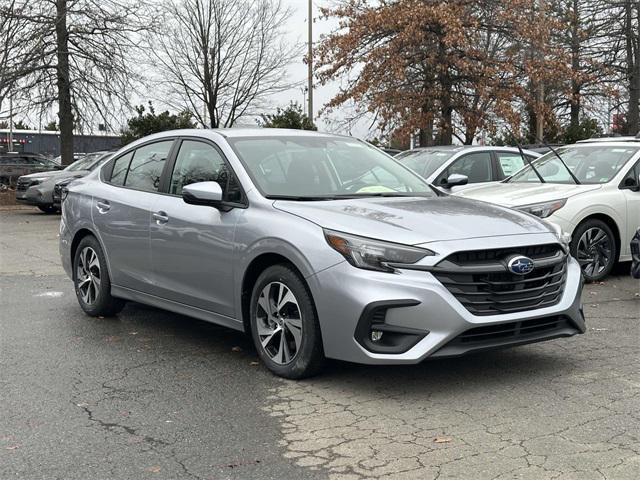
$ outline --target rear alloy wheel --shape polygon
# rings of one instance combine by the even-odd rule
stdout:
[[[88,236],[82,239],[76,250],[73,265],[73,277],[77,299],[82,309],[90,316],[111,316],[121,311],[125,304],[123,300],[112,297],[110,292],[111,288],[110,279],[106,267],[106,262],[101,248],[94,236]]]
[[[572,255],[576,258],[580,265],[585,279],[588,282],[598,281],[606,277],[612,270],[617,257],[617,248],[615,238],[612,231],[607,224],[599,220],[594,219],[586,222],[578,227],[574,233],[571,249]]]
[[[314,375],[321,369],[324,359],[320,330],[312,300],[304,282],[296,272],[284,265],[277,265],[269,268],[262,273],[255,284],[252,295],[250,313],[252,337],[260,358],[271,371],[278,375],[286,378],[297,379]]]

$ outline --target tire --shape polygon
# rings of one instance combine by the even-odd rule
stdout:
[[[123,300],[111,296],[111,285],[106,262],[101,246],[94,236],[86,236],[80,242],[76,250],[73,262],[73,279],[76,295],[81,308],[87,315],[95,317],[100,316],[106,317],[114,315],[121,311],[125,304]]]
[[[44,213],[48,214],[52,214],[57,212],[58,209],[55,206],[51,205],[38,205],[37,208]]]
[[[572,256],[577,259],[580,265],[586,282],[591,282],[598,281],[606,277],[612,270],[618,258],[616,239],[610,227],[603,221],[596,219],[590,219],[580,224],[574,231],[570,248]]]
[[[290,379],[299,379],[313,376],[322,370],[325,360],[322,343],[321,332],[313,300],[304,281],[299,274],[287,265],[275,265],[266,269],[258,278],[253,288],[250,306],[250,319],[251,335],[260,359],[275,375]],[[282,299],[279,308],[277,304],[278,298]]]

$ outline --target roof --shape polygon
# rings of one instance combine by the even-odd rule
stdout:
[[[334,137],[345,137],[347,136],[309,130],[308,130],[273,128],[222,128],[220,129],[212,129],[212,131],[216,132],[223,136],[228,138],[247,137],[262,137],[285,136],[310,136],[325,137],[329,136]],[[201,132],[204,130],[195,130]]]
[[[577,141],[576,143],[599,143],[620,142],[633,142],[637,143],[640,142],[640,138],[632,136],[614,136],[612,137],[605,137],[593,138],[582,140]]]

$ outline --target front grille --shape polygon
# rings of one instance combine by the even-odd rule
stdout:
[[[31,180],[20,180],[17,182],[16,189],[19,192],[23,191],[22,192],[27,190],[31,184]]]
[[[566,279],[566,255],[559,245],[544,245],[514,249],[501,249],[482,251],[461,252],[451,255],[437,265],[432,273],[456,298],[471,313],[478,316],[511,313],[552,306],[560,302]],[[525,255],[534,260],[535,268],[531,273],[523,276],[514,274],[508,271],[506,266],[509,257],[518,254]]]
[[[527,336],[539,334],[545,332],[550,332],[564,328],[568,325],[566,318],[561,316],[560,316],[506,323],[502,324],[477,327],[468,330],[457,337],[454,341],[461,344],[483,344],[506,340],[516,341]]]

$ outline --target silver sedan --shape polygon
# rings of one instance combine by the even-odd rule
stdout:
[[[60,231],[60,250],[64,267],[74,281],[80,307],[91,316],[117,314],[127,300],[145,303],[250,333],[262,362],[277,375],[296,379],[318,373],[326,357],[370,364],[413,364],[430,357],[449,356],[552,339],[586,331],[580,302],[581,270],[568,253],[565,234],[526,213],[442,194],[389,156],[357,139],[319,133],[272,129],[185,130],[159,133],[126,146],[98,170],[72,183],[64,193]]]

